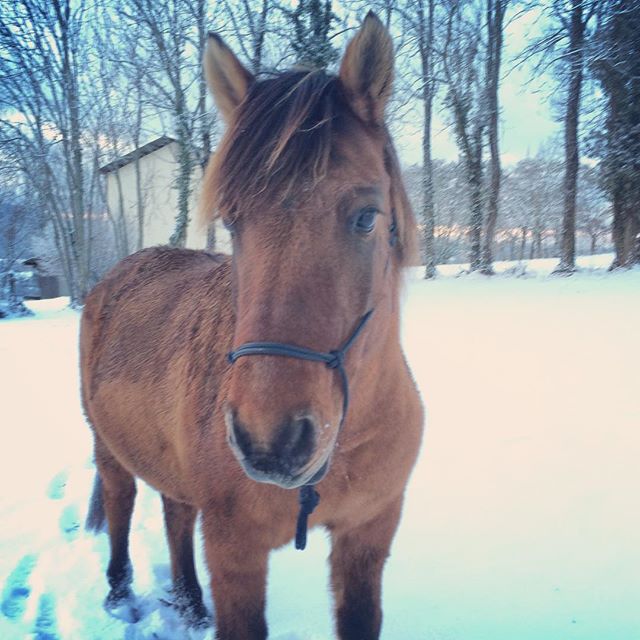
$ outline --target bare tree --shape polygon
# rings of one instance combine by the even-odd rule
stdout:
[[[194,98],[192,87],[201,86],[201,62],[193,52],[202,52],[204,45],[204,25],[206,14],[204,3],[187,0],[127,0],[118,7],[119,14],[125,19],[129,26],[137,24],[140,28],[136,35],[139,45],[137,58],[131,62],[144,68],[143,89],[147,99],[162,113],[170,117],[178,146],[178,168],[175,186],[177,193],[177,211],[174,231],[169,241],[173,246],[184,246],[190,217],[189,204],[193,187],[192,180],[193,171],[199,160],[202,165],[204,155],[196,143],[198,133],[202,141],[202,125],[205,119],[202,88]]]
[[[336,48],[332,45],[330,35],[336,17],[333,12],[331,0],[300,0],[294,10],[284,10],[292,25],[290,44],[296,55],[297,62],[315,68],[323,68],[328,66],[337,59],[338,55]]]
[[[483,159],[484,135],[486,126],[485,105],[481,62],[482,58],[481,22],[482,16],[479,5],[475,1],[462,2],[447,0],[444,7],[444,19],[440,26],[442,34],[439,56],[441,61],[443,80],[446,86],[445,106],[449,111],[469,186],[470,210],[469,226],[470,246],[470,270],[475,271],[482,267],[481,247],[483,224]]]
[[[417,22],[416,26],[418,49],[420,54],[422,89],[423,120],[422,145],[422,161],[423,165],[422,186],[423,195],[422,218],[424,222],[425,268],[425,279],[435,278],[436,272],[435,237],[435,213],[432,148],[432,129],[433,107],[436,90],[436,82],[434,70],[434,53],[432,47],[434,36],[435,4],[434,0],[419,0],[417,6]]]
[[[400,30],[403,35],[403,43],[402,52],[409,68],[409,75],[417,77],[417,91],[410,98],[416,98],[420,105],[422,126],[421,146],[422,156],[422,168],[420,180],[421,195],[419,209],[419,219],[423,221],[423,241],[425,261],[425,278],[430,279],[436,276],[435,222],[436,218],[435,210],[432,147],[432,132],[433,110],[437,89],[437,81],[435,73],[435,53],[434,48],[435,26],[435,0],[418,0],[414,2],[388,2],[386,14],[389,21],[393,12],[399,13],[401,17]],[[415,56],[418,62],[416,71],[412,70],[409,60]],[[411,81],[410,86],[416,83]]]
[[[524,50],[520,57],[520,61],[537,58],[536,71],[540,73],[547,70],[550,66],[556,69],[560,78],[560,87],[564,94],[563,101],[564,149],[563,216],[560,233],[560,261],[553,273],[569,275],[575,271],[576,239],[576,215],[577,181],[580,159],[579,136],[579,124],[586,57],[585,53],[589,24],[598,10],[601,0],[553,0],[542,8],[549,19],[549,26],[544,34]]]
[[[584,65],[585,30],[592,13],[592,8],[595,4],[585,12],[585,0],[571,0],[569,12],[565,10],[563,2],[556,2],[554,7],[556,16],[568,36],[568,41],[566,57],[568,69],[568,82],[566,107],[564,119],[565,143],[565,172],[563,192],[564,206],[560,262],[554,273],[569,274],[575,270],[575,255],[577,180],[580,156],[579,149],[578,128]]]
[[[488,275],[493,274],[493,246],[498,215],[501,175],[501,168],[499,150],[499,101],[498,94],[503,42],[503,23],[508,0],[486,0],[486,19],[487,41],[486,64],[486,101],[488,134],[490,155],[489,168],[489,185],[487,199],[487,209],[482,258],[482,272]]]
[[[0,122],[0,136],[5,155],[10,158],[36,196],[41,210],[50,220],[73,303],[81,302],[89,287],[90,219],[86,192],[93,179],[87,173],[83,149],[83,134],[82,123],[85,115],[82,82],[87,73],[86,38],[86,6],[84,1],[58,0],[23,0],[4,9],[0,15],[0,83],[3,87],[0,104],[5,113]]]
[[[640,4],[627,0],[605,0],[603,4],[595,34],[591,65],[605,96],[604,123],[604,133],[598,133],[594,150],[602,159],[602,179],[612,203],[613,215],[612,233],[614,242],[615,255],[611,269],[640,263],[640,37]]]
[[[254,75],[264,70],[265,62],[266,46],[268,38],[273,36],[273,32],[270,28],[270,20],[274,13],[275,5],[274,0],[260,0],[251,4],[248,0],[240,2],[232,2],[228,0],[224,0],[224,9],[226,21],[226,30],[230,37],[229,40],[235,44],[245,59],[249,62],[248,66]]]

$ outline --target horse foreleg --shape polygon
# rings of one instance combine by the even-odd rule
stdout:
[[[402,500],[398,499],[376,518],[356,527],[343,528],[335,527],[332,531],[332,551],[331,556],[332,584],[335,600],[337,632],[340,640],[375,640],[379,638],[382,618],[381,601],[381,590],[382,572],[399,520]]]
[[[134,477],[120,464],[96,434],[95,441],[95,460],[102,483],[102,488],[105,514],[107,519],[109,533],[111,554],[107,572],[108,581],[111,588],[105,603],[109,609],[114,609],[126,601],[133,599],[130,587],[132,580],[132,572],[128,545],[131,517],[135,500],[136,490]]]
[[[209,624],[209,617],[202,601],[202,591],[197,579],[194,561],[193,544],[194,525],[197,514],[197,510],[190,505],[179,502],[167,497],[163,494],[164,517],[171,558],[173,586],[173,591],[175,598],[175,604],[188,623],[193,626],[201,626]]]
[[[249,528],[244,530],[234,523],[234,527],[219,514],[204,511],[203,516],[203,527],[207,560],[211,577],[211,587],[214,601],[215,613],[216,636],[217,640],[265,640],[267,636],[267,628],[265,616],[266,581],[269,549],[265,547]]]

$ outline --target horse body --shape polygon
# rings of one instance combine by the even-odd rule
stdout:
[[[321,90],[345,112],[330,121],[343,135],[330,131],[326,170],[318,179],[294,185],[293,193],[272,201],[264,193],[259,206],[244,202],[242,219],[236,206],[219,206],[235,217],[234,259],[185,249],[151,248],[124,259],[87,297],[81,325],[82,397],[95,437],[95,452],[100,482],[94,500],[104,503],[111,541],[109,606],[131,600],[128,534],[138,476],[162,493],[177,604],[193,624],[206,618],[193,562],[193,531],[196,514],[200,511],[216,612],[217,635],[222,640],[263,640],[267,634],[264,612],[268,553],[292,539],[299,502],[294,487],[317,477],[321,502],[310,518],[310,526],[325,525],[332,537],[331,567],[340,640],[375,640],[381,625],[380,591],[382,570],[400,515],[404,488],[418,452],[422,429],[422,407],[399,344],[399,275],[412,229],[412,220],[386,130],[365,118],[379,118],[380,105],[358,94],[346,105],[352,67],[362,57],[375,62],[366,46],[388,45],[381,23],[370,16],[351,47],[341,71],[341,84],[322,80]],[[347,415],[342,417],[342,389],[337,374],[318,363],[271,356],[244,358],[232,367],[226,357],[233,347],[249,340],[271,340],[326,351],[336,348],[350,335],[359,317],[371,307],[374,314],[346,358],[351,400]],[[242,95],[251,80],[227,48],[214,38],[209,74],[218,104],[234,117],[239,103],[251,105],[251,96]],[[309,80],[304,75],[290,79],[285,99],[298,100],[296,93]],[[328,119],[310,115],[312,127],[299,120],[296,131],[312,131],[326,126]],[[220,151],[218,161],[231,166],[237,140]],[[225,192],[219,173],[206,176],[204,185],[216,183],[218,192]],[[383,78],[378,100],[386,100],[390,78]],[[314,96],[308,98],[309,113],[319,104]]]

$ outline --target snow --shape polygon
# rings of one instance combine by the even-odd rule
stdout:
[[[640,546],[637,541],[640,524],[640,270],[608,274],[609,256],[581,260],[582,270],[570,278],[548,277],[556,261],[532,261],[521,279],[508,275],[451,277],[462,271],[458,264],[439,268],[443,276],[432,282],[421,281],[419,269],[409,274],[405,290],[403,342],[429,415],[422,451],[408,489],[404,515],[385,574],[383,640],[632,640],[640,638]],[[0,456],[0,638],[165,640],[189,637],[173,613],[158,603],[170,581],[159,499],[150,489],[140,487],[131,538],[136,590],[148,615],[135,626],[110,617],[101,606],[106,590],[107,538],[84,535],[81,526],[92,483],[91,440],[78,401],[77,342],[78,314],[62,299],[29,303],[36,317],[0,322],[0,388],[5,441]],[[326,559],[330,549],[325,533],[315,530],[304,553],[288,548],[272,554],[268,595],[270,638],[277,640],[328,640],[333,637]],[[206,570],[199,544],[197,562],[202,583],[206,585]],[[514,263],[504,263],[497,271],[513,272]],[[212,637],[210,632],[190,635],[199,640]]]

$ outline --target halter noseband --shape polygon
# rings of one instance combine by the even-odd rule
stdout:
[[[349,392],[348,379],[344,364],[347,350],[352,346],[373,313],[373,308],[362,316],[353,332],[340,349],[323,352],[284,343],[270,342],[249,342],[242,345],[228,354],[228,360],[232,365],[240,358],[246,356],[265,355],[287,357],[323,363],[330,369],[338,370],[341,378],[343,394],[343,408],[339,428],[343,426],[349,403]],[[296,549],[303,550],[306,546],[308,517],[313,511],[319,502],[320,497],[312,484],[301,486],[299,495],[300,509],[297,521],[295,541]]]

